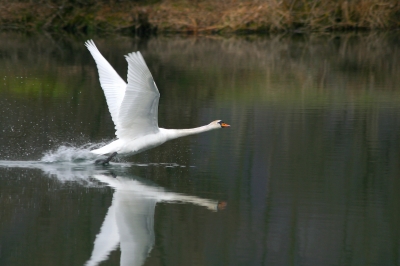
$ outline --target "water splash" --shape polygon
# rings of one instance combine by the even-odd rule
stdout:
[[[63,145],[54,150],[46,152],[43,156],[38,162],[42,163],[51,164],[73,165],[80,166],[85,165],[94,164],[95,160],[99,159],[99,155],[96,155],[90,152],[92,150],[101,146],[105,145],[107,143],[98,143],[94,144],[90,143],[77,147],[70,145]],[[161,163],[163,162],[152,163],[136,162],[134,163],[130,162],[126,162],[123,158],[117,157],[112,163],[113,165],[124,166],[132,166],[132,165],[144,167],[152,166],[156,166],[170,168],[178,168],[176,167],[184,168],[189,167],[191,168],[196,166],[188,165],[181,165],[177,163]]]
[[[104,143],[93,144],[89,143],[79,147],[69,146],[62,145],[55,150],[47,152],[39,161],[47,163],[64,162],[74,162],[93,161],[99,157],[89,151],[101,145],[104,145]]]

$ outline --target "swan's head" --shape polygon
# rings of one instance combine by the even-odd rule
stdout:
[[[230,127],[230,125],[226,123],[221,120],[216,120],[212,122],[211,121],[210,125],[216,128],[225,128]]]

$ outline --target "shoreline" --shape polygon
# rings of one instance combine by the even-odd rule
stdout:
[[[94,1],[90,4],[78,4],[67,1],[60,3],[51,2],[39,4],[16,2],[0,3],[0,29],[5,30],[63,32],[96,33],[116,33],[142,35],[158,33],[215,34],[226,34],[284,32],[321,32],[382,29],[387,30],[400,28],[400,2],[396,0],[327,1],[295,0],[279,1],[238,1],[234,0],[218,1],[199,0],[195,1],[184,0],[178,1],[165,0],[149,4],[141,4],[123,1],[119,2],[111,1]]]

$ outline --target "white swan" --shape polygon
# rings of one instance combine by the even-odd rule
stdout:
[[[214,121],[207,125],[201,127],[189,129],[166,129],[158,127],[158,104],[160,95],[152,76],[140,52],[133,52],[125,56],[128,63],[128,84],[122,79],[108,62],[101,54],[92,40],[88,40],[85,44],[97,64],[101,86],[104,91],[111,117],[115,125],[117,140],[91,152],[98,155],[111,154],[107,159],[101,160],[97,160],[96,163],[107,164],[112,158],[118,154],[123,155],[133,155],[160,145],[169,140],[181,137],[221,128],[229,127],[229,125],[220,120]]]
[[[115,189],[111,206],[109,208],[99,233],[96,237],[91,257],[84,266],[96,266],[108,258],[109,254],[119,246],[121,251],[120,264],[122,266],[128,265],[133,266],[143,265],[155,242],[154,225],[154,217],[156,204],[162,202],[171,202],[189,203],[205,207],[210,210],[217,211],[225,209],[227,203],[210,199],[201,198],[194,196],[166,191],[164,188],[144,183],[138,178],[130,178],[118,176],[112,177],[104,175],[94,175],[93,177],[98,180],[107,184]]]

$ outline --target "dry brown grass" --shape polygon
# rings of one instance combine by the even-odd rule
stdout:
[[[131,32],[155,30],[162,32],[189,32],[193,33],[204,32],[231,32],[252,31],[256,32],[296,30],[317,31],[356,29],[381,29],[398,28],[400,24],[400,4],[398,0],[289,0],[242,0],[223,0],[219,1],[205,0],[181,0],[177,1],[166,0],[146,5],[128,1],[114,2],[96,2],[91,5],[79,5],[63,1],[62,5],[50,2],[44,5],[37,5],[30,3],[12,2],[3,2],[0,6],[0,22],[3,28],[39,29],[77,31],[116,31],[127,30]]]
[[[190,0],[185,1],[181,0],[177,5],[175,1],[163,1],[149,16],[151,22],[162,27],[160,29],[178,31],[279,31],[297,29],[320,31],[355,28],[371,29],[382,28],[394,28],[400,26],[400,3],[396,0],[384,0],[380,1],[374,0],[340,1],[319,0],[314,1],[306,0],[281,0],[259,1],[237,1],[233,0],[217,1],[197,1],[195,5]]]

